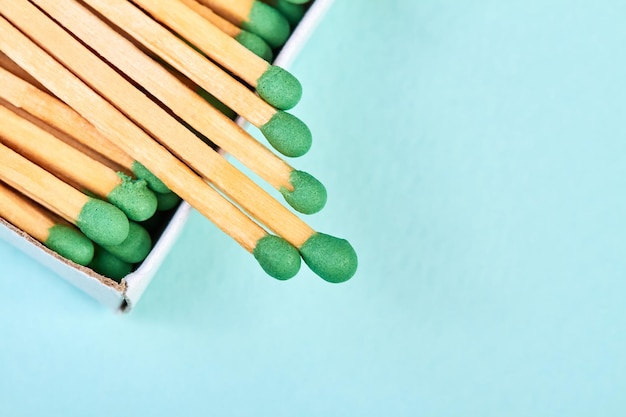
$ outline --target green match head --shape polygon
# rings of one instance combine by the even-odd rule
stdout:
[[[295,170],[291,172],[289,183],[293,186],[293,191],[289,191],[286,187],[281,187],[280,191],[289,205],[299,212],[305,214],[312,214],[318,212],[325,206],[327,199],[327,193],[326,189],[321,182],[311,175],[302,171]]]
[[[123,261],[110,253],[101,247],[96,246],[94,258],[88,266],[89,268],[102,275],[112,279],[118,282],[132,271],[132,264]]]
[[[116,245],[121,243],[127,238],[129,231],[129,220],[123,212],[112,204],[93,198],[89,198],[88,202],[84,205],[77,219],[76,225],[85,235],[96,243],[103,245]]]
[[[49,234],[47,239],[44,243],[47,247],[62,256],[80,265],[86,266],[92,261],[94,254],[94,244],[85,235],[78,230],[70,226],[63,224],[56,224],[48,230]]]
[[[309,238],[300,248],[300,252],[305,262],[310,268],[314,272],[326,281],[333,283],[340,283],[346,281],[352,277],[356,271],[358,263],[357,256],[353,248],[348,241],[321,233],[316,233]]]
[[[143,221],[151,217],[156,212],[157,206],[157,198],[154,192],[149,189],[146,181],[142,179],[138,180],[134,180],[122,173],[117,173],[123,182],[112,190],[107,197],[108,201],[113,204],[124,212],[130,220],[139,221]]]
[[[273,59],[273,54],[272,50],[266,42],[262,38],[255,34],[247,31],[242,30],[235,38],[238,42],[256,55],[260,57],[269,62]]]
[[[277,0],[274,7],[288,20],[292,27],[295,27],[301,20],[305,13],[305,7],[301,4],[306,2],[306,1],[298,3],[293,1],[285,0]]]
[[[276,279],[282,280],[286,280],[296,275],[300,268],[301,260],[299,253],[295,248],[282,238],[272,235],[267,235],[258,241],[253,251],[253,254],[265,272]]]
[[[267,70],[259,77],[257,81],[256,90],[260,97],[275,108],[282,110],[287,110],[293,108],[300,100],[302,96],[302,86],[298,79],[289,72],[278,66],[269,66]]]
[[[158,193],[166,193],[170,192],[169,188],[158,178],[143,165],[135,160],[131,168],[133,172],[138,179],[142,179],[146,181],[149,188]]]
[[[121,243],[117,245],[101,245],[107,251],[121,260],[132,264],[141,262],[146,258],[152,248],[152,244],[150,236],[146,229],[134,222],[130,222],[128,237]]]
[[[255,0],[253,3],[246,21],[242,22],[241,26],[243,29],[256,34],[262,38],[273,48],[277,48],[283,45],[290,35],[290,26],[288,21],[275,9],[261,1]]]
[[[277,151],[286,156],[291,157],[298,157],[304,155],[311,148],[312,142],[312,134],[308,127],[298,118],[286,112],[277,111],[267,123],[259,128],[268,141]]]
[[[304,4],[309,2],[311,0],[285,0],[283,1],[295,4]],[[280,3],[281,0],[279,0]]]
[[[158,211],[166,211],[171,209],[175,207],[181,200],[179,196],[172,192],[168,193],[157,193],[156,195],[158,203],[157,208]]]

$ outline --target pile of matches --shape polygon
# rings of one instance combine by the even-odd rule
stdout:
[[[303,122],[285,111],[296,105],[302,95],[300,82],[289,72],[269,63],[304,13],[307,1],[203,0],[0,0],[0,216],[69,260],[119,281],[149,254],[153,243],[147,226],[159,211],[172,209],[182,198],[252,254],[267,274],[282,281],[297,275],[303,259],[314,273],[329,282],[344,282],[354,275],[358,261],[352,246],[345,240],[317,232],[228,161],[218,148],[229,154],[281,193],[288,205],[301,214],[314,214],[326,205],[325,187],[309,173],[295,169],[234,122],[235,114],[259,129],[276,152],[289,157],[303,156],[311,147],[311,133]]]

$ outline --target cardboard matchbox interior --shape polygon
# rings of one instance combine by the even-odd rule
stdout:
[[[0,218],[0,238],[8,242],[106,306],[121,312],[129,312],[137,303],[178,237],[192,209],[187,203],[183,202],[173,211],[173,215],[165,223],[161,234],[155,241],[151,252],[136,270],[128,275],[119,283],[100,275],[85,267],[78,265],[59,256],[31,237]],[[332,0],[316,0],[311,2],[309,9],[275,59],[273,63],[284,68],[288,68],[332,2]],[[236,121],[242,126],[245,122],[241,118]]]

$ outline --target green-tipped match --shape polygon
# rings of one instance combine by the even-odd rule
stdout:
[[[150,236],[146,229],[139,225],[130,221],[128,237],[123,242],[118,245],[102,245],[103,248],[121,260],[132,264],[141,262],[146,258],[152,248],[152,244]]]
[[[159,194],[156,196],[158,201],[157,210],[160,211],[167,211],[175,207],[181,200],[179,196],[172,192],[169,193]]]
[[[132,264],[125,262],[121,260],[104,249],[96,245],[94,258],[88,266],[96,272],[102,275],[112,279],[118,282],[132,271]]]
[[[286,2],[290,3],[297,4],[301,5],[309,2],[311,0],[283,0]]]
[[[267,274],[279,280],[286,280],[291,278],[297,274],[301,265],[301,261],[299,253],[295,248],[282,238],[272,235],[267,235],[258,241],[253,251],[254,256]]]
[[[257,80],[256,90],[260,97],[268,103],[278,109],[285,110],[293,108],[300,100],[302,96],[302,87],[300,82],[289,72],[277,66],[270,66]]]
[[[311,270],[325,280],[332,283],[340,283],[349,280],[355,273],[358,265],[358,261],[356,253],[348,241],[321,233],[316,233],[309,238],[302,246],[300,250],[302,257]]]
[[[268,141],[277,151],[286,156],[291,157],[298,157],[306,154],[311,147],[312,143],[312,135],[310,129],[300,119],[286,112],[278,111],[274,115],[266,124],[259,128]]]
[[[247,31],[242,30],[235,38],[238,42],[256,55],[260,57],[269,62],[273,59],[273,54],[272,50],[266,42],[262,38],[255,34]]]
[[[62,224],[57,224],[48,229],[49,235],[44,243],[47,247],[62,256],[80,265],[86,266],[92,261],[94,254],[94,248],[93,244],[83,233],[72,227]]]
[[[259,1],[255,0],[253,3],[246,21],[242,22],[241,27],[245,30],[254,33],[262,38],[273,48],[277,48],[283,45],[290,35],[290,26],[288,21],[275,9],[270,6]]]
[[[129,231],[129,220],[123,212],[112,204],[93,198],[89,198],[88,202],[84,205],[78,217],[76,225],[85,235],[96,243],[103,245],[116,245],[121,243],[127,238]]]
[[[293,1],[283,0],[276,0],[274,7],[288,20],[292,27],[294,27],[300,22],[303,17],[305,13],[305,9],[302,3],[297,3]]]
[[[289,191],[286,187],[282,187],[280,191],[289,205],[299,212],[305,214],[311,214],[319,212],[325,206],[327,199],[327,193],[326,189],[321,182],[311,175],[302,171],[295,170],[291,172],[289,183],[293,186],[293,191]]]
[[[108,201],[113,204],[125,213],[130,220],[139,221],[144,221],[151,217],[157,211],[157,198],[154,192],[149,189],[146,181],[142,179],[138,180],[134,180],[123,173],[118,173],[118,176],[122,179],[122,183],[113,189],[107,197]]]
[[[158,178],[143,165],[137,161],[134,161],[132,167],[131,166],[132,171],[138,179],[142,179],[146,181],[150,189],[158,193],[166,193],[170,192],[169,188]]]

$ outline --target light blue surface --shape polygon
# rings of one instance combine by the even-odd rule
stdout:
[[[294,112],[309,124],[316,138],[311,153],[292,164],[317,176],[330,190],[326,210],[307,219],[316,229],[351,239],[361,258],[356,278],[343,285],[329,285],[305,270],[291,282],[277,282],[265,276],[253,258],[196,213],[136,310],[129,316],[115,316],[4,243],[0,243],[0,413],[4,416],[475,416],[623,416],[626,409],[626,104],[626,3],[619,1],[379,1],[337,0],[292,69],[304,85],[304,99]]]

